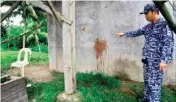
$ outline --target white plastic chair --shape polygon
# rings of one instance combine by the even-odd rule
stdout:
[[[24,76],[24,67],[29,64],[29,62],[31,55],[32,54],[31,49],[27,48],[23,48],[19,51],[18,56],[18,57],[17,61],[11,64],[11,72],[12,74],[12,69],[13,67],[18,68],[22,69],[21,70],[21,74],[23,78]],[[20,60],[22,52],[24,52],[24,57],[23,61]]]

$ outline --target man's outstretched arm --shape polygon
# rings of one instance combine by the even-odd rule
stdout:
[[[115,33],[118,35],[122,37],[122,36],[129,37],[136,37],[142,35],[146,34],[145,33],[145,30],[146,26],[142,27],[144,28],[140,28],[134,31],[127,32],[123,33]]]

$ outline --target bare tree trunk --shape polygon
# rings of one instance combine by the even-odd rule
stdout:
[[[41,52],[41,50],[39,40],[37,42],[39,52]]]
[[[26,18],[24,18],[24,33],[26,33]],[[23,48],[25,48],[25,35],[23,35]]]
[[[39,37],[37,35],[37,30],[34,35],[36,43],[38,47],[38,51],[41,52],[39,40]]]
[[[9,51],[10,42],[8,42],[8,49]],[[9,39],[9,38],[8,37],[8,39]]]
[[[38,45],[37,43],[39,50],[39,52],[41,52],[40,43],[38,41]]]

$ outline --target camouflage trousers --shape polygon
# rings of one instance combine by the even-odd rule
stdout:
[[[149,100],[151,102],[160,102],[161,96],[161,88],[163,80],[163,71],[159,70],[159,63],[160,63],[159,59],[148,59],[147,61],[149,62],[146,64],[144,64],[144,74],[143,72],[144,78],[144,98]]]

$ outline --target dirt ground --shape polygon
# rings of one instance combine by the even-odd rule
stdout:
[[[47,82],[52,80],[53,78],[51,74],[48,66],[28,66],[26,67],[25,68],[25,72],[24,76],[33,81],[34,82]],[[12,71],[11,75],[20,75],[20,71],[21,72],[19,68],[13,68]]]

